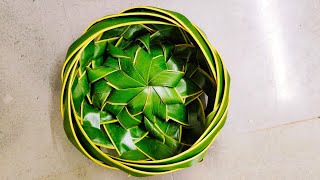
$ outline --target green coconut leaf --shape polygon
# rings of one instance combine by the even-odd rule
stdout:
[[[72,94],[74,107],[78,116],[82,115],[81,114],[81,106],[83,101],[87,94],[89,94],[90,90],[90,88],[89,83],[85,72],[80,78],[76,77],[75,78],[73,83]]]
[[[83,128],[86,133],[91,140],[98,145],[103,147],[106,148],[112,149],[114,148],[113,145],[110,140],[100,129],[93,127],[87,126],[83,126]]]
[[[126,105],[118,105],[107,103],[106,103],[103,109],[104,110],[111,113],[116,116],[125,106]]]
[[[118,70],[120,69],[119,63],[118,59],[111,56],[108,56],[103,65],[107,67],[111,67]]]
[[[64,128],[69,139],[84,155],[101,166],[120,169],[133,176],[148,176],[168,173],[191,166],[202,160],[207,151],[226,121],[229,99],[230,77],[218,52],[211,45],[202,31],[185,17],[178,13],[153,7],[134,7],[117,14],[103,17],[94,22],[86,29],[85,33],[70,46],[61,73],[62,80],[61,107]]]
[[[152,78],[149,82],[150,85],[154,86],[158,86],[175,87],[177,85],[183,76],[184,74],[184,72],[176,71],[165,70],[163,71],[162,71]]]
[[[140,128],[136,127],[137,128],[128,129],[124,129],[120,124],[116,123],[110,123],[112,124],[107,124],[103,125],[105,129],[108,136],[115,147],[118,153],[121,155],[126,152],[137,149],[135,145],[134,141],[138,140],[143,137],[146,136],[147,132]]]
[[[83,101],[82,108],[82,112],[81,117],[84,126],[88,126],[98,128],[100,128],[100,111],[92,106],[86,101]]]
[[[148,157],[151,159],[156,160],[167,158],[172,156],[173,154],[174,156],[174,151],[164,144],[157,140],[146,137],[135,143],[136,147],[143,153]]]
[[[116,121],[116,117],[110,113],[105,111],[101,111],[99,112],[100,114],[100,124],[105,124],[112,123]]]
[[[140,37],[136,39],[139,40],[144,46],[147,50],[149,53],[150,51],[150,34],[147,34],[143,35]]]
[[[103,60],[102,56],[105,51],[105,49],[107,45],[107,41],[102,41],[98,43],[93,44],[95,45],[94,49],[94,53],[92,59],[97,59],[101,57]]]
[[[142,78],[143,78],[145,82],[148,82],[148,80],[150,69],[151,62],[152,56],[145,51],[141,48],[139,48],[136,52],[135,58],[134,59],[134,63],[135,67],[140,74]]]
[[[87,70],[88,74],[88,78],[90,82],[91,83],[92,83],[106,76],[111,73],[116,71],[116,69],[109,67],[99,67],[97,68],[93,68],[95,69],[88,68]]]
[[[147,29],[144,26],[140,25],[132,25],[130,26],[126,29],[122,35],[123,37],[127,39],[131,39],[135,38],[140,35],[145,33],[146,31],[147,33]]]
[[[122,27],[114,28],[110,30],[103,32],[103,33],[100,38],[101,40],[106,39],[112,38],[113,37],[117,37],[122,34],[125,29],[127,29],[127,27],[125,26]]]
[[[181,131],[181,125],[178,124],[174,122],[170,121],[167,122],[159,118],[157,118],[156,121],[157,126],[161,129],[162,132],[168,136],[173,138],[174,139],[178,141],[180,141]]]
[[[150,97],[149,97],[152,101],[152,107],[153,113],[154,115],[163,119],[166,119],[167,117],[167,108],[165,102],[163,100],[153,88],[150,88]]]
[[[148,157],[144,155],[141,151],[137,150],[129,150],[131,151],[127,151],[123,153],[122,154],[120,157],[122,159],[130,160],[134,160],[138,161],[150,159]]]
[[[117,118],[122,126],[126,129],[134,127],[139,125],[141,121],[133,116],[133,115],[129,113],[128,109],[125,107],[118,113]]]
[[[92,68],[94,69],[103,65],[104,58],[101,56],[99,58],[95,59],[92,60]]]
[[[144,84],[134,79],[121,70],[116,70],[118,71],[113,72],[106,76],[106,78],[110,85],[116,88],[121,89],[133,88],[140,87],[144,87]]]
[[[167,61],[169,60],[169,57],[171,57],[174,47],[174,45],[172,44],[166,43],[162,43],[161,45],[163,52],[163,54],[166,62]]]
[[[162,132],[161,131],[161,130],[157,125],[153,123],[145,117],[144,119],[144,123],[145,127],[148,131],[152,135],[157,139],[162,142],[166,141],[165,140],[165,138]]]
[[[148,81],[153,78],[161,72],[165,70],[167,70],[167,65],[165,59],[163,55],[161,55],[154,57],[152,60],[151,65],[151,69],[152,69],[149,74],[149,78]]]
[[[175,88],[164,87],[160,86],[154,86],[153,88],[158,95],[161,99],[162,102],[166,104],[172,104],[179,103],[183,103],[181,96],[180,96]]]
[[[121,48],[117,47],[116,48],[113,44],[109,43],[108,42],[107,49],[108,54],[116,58],[129,58],[129,56],[125,54],[125,53]]]
[[[126,104],[130,101],[141,92],[146,88],[142,87],[137,87],[139,88],[135,88],[123,89],[113,90],[109,98],[108,97],[108,102],[115,104]]]
[[[181,124],[186,125],[188,126],[187,117],[187,110],[185,105],[181,104],[169,104],[168,106],[167,104],[168,118],[173,120]]]
[[[94,50],[95,46],[93,41],[91,41],[84,49],[82,53],[81,54],[79,62],[80,62],[80,72],[83,73],[88,65],[89,65],[90,61],[94,54]]]
[[[138,94],[127,103],[127,105],[128,109],[131,114],[136,114],[142,112],[145,106],[148,95],[149,90],[147,89],[149,88],[146,88]]]
[[[167,62],[167,66],[169,70],[179,71],[183,71],[185,67],[186,61],[186,60],[180,57],[175,56],[171,56],[169,60]]]
[[[102,107],[105,103],[112,90],[112,87],[108,85],[106,81],[102,80],[98,80],[98,81],[92,84],[93,88],[92,94],[92,101],[94,106],[101,109]]]
[[[120,64],[120,66],[121,70],[135,80],[141,83],[142,84],[146,85],[147,80],[146,82],[139,73],[134,66],[133,61],[129,59],[124,59],[124,58],[119,60]]]
[[[183,98],[189,97],[199,93],[202,92],[202,89],[193,81],[187,78],[182,78],[175,88],[177,91],[181,96]]]

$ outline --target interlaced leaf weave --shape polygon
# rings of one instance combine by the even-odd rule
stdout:
[[[86,30],[84,34],[71,45],[68,51],[61,75],[63,83],[61,98],[61,111],[64,122],[64,128],[69,139],[82,153],[95,162],[105,167],[122,170],[133,176],[147,176],[167,173],[188,167],[202,160],[206,152],[225,123],[229,100],[229,87],[230,81],[228,73],[218,53],[209,43],[203,32],[182,15],[178,13],[153,7],[134,7],[126,10],[116,15],[105,16],[91,24]]]

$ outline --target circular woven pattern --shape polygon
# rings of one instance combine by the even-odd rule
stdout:
[[[64,122],[64,128],[69,139],[82,153],[95,162],[105,167],[119,169],[135,176],[147,176],[167,173],[188,167],[202,160],[206,152],[225,123],[229,100],[229,87],[230,81],[228,73],[218,53],[209,43],[203,32],[182,15],[178,13],[153,7],[134,7],[126,10],[116,15],[105,16],[91,24],[82,36],[75,41],[69,48],[61,76],[63,83],[61,98],[61,111]]]

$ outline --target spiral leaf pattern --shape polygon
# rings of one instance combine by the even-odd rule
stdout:
[[[133,176],[148,176],[167,173],[188,167],[202,160],[206,152],[225,123],[229,100],[229,89],[230,79],[227,71],[217,51],[211,46],[203,32],[182,15],[178,13],[153,7],[133,7],[118,14],[103,17],[94,22],[86,29],[85,33],[72,44],[67,53],[61,76],[63,84],[61,96],[61,112],[64,122],[64,129],[69,139],[82,153],[95,162],[105,167],[122,170]]]

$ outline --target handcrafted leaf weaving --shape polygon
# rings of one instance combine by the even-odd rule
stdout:
[[[63,83],[61,98],[61,111],[64,122],[64,129],[70,141],[85,155],[93,161],[102,166],[115,169],[120,169],[133,176],[147,176],[167,173],[188,167],[202,160],[206,152],[225,123],[229,100],[229,87],[230,81],[228,73],[218,53],[210,44],[202,31],[182,15],[178,13],[153,7],[135,7],[124,11],[119,14],[107,16],[97,20],[88,27],[84,34],[71,45],[68,51],[61,75]]]

